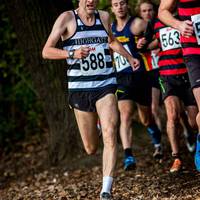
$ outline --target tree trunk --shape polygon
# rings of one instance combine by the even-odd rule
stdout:
[[[49,160],[51,164],[55,165],[60,163],[63,159],[70,158],[74,151],[78,150],[79,144],[79,136],[73,114],[68,105],[65,94],[66,94],[66,65],[64,61],[47,61],[42,59],[41,54],[42,49],[46,41],[55,20],[61,12],[72,9],[73,5],[71,0],[67,0],[5,0],[11,20],[16,32],[20,48],[22,49],[26,61],[25,65],[31,74],[34,86],[37,92],[38,97],[42,100],[45,114],[49,127]]]

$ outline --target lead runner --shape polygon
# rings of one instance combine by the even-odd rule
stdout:
[[[133,58],[113,36],[111,32],[110,25],[109,14],[104,11],[96,10],[98,0],[79,0],[79,7],[75,10],[63,12],[56,21],[45,45],[44,46],[42,54],[45,59],[66,59],[69,66],[67,71],[68,79],[68,85],[69,105],[73,108],[85,150],[89,154],[93,154],[96,152],[98,145],[98,133],[96,124],[99,116],[101,126],[104,146],[103,155],[103,184],[100,196],[100,200],[107,200],[111,199],[111,192],[114,170],[116,162],[117,144],[116,140],[117,132],[118,115],[117,102],[115,95],[116,87],[116,78],[109,49],[110,48],[126,57],[133,69],[139,67],[139,62],[137,59]],[[63,49],[56,48],[56,45],[61,37],[63,44]]]

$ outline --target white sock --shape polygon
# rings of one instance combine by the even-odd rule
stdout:
[[[111,190],[113,181],[113,177],[109,176],[104,176],[103,179],[103,186],[101,192],[102,194],[104,192],[111,193]]]
[[[157,148],[161,146],[160,142],[159,144],[154,144],[154,147]]]

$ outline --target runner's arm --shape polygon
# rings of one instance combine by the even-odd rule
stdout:
[[[175,18],[172,13],[173,10],[177,0],[161,0],[161,2],[159,8],[158,16],[159,18],[163,23],[180,31],[180,32],[184,37],[188,37],[192,35],[193,31],[193,29],[192,22],[189,20],[181,21]]]
[[[123,46],[117,39],[115,39],[111,31],[111,28],[110,30],[109,41],[109,45],[112,50],[120,54],[128,60],[134,71],[136,69],[140,66],[140,61],[132,56]]]
[[[159,44],[158,40],[156,39],[154,39],[148,46],[149,51],[150,50],[153,50],[159,48],[158,44]]]
[[[173,16],[172,11],[174,7],[175,3],[176,5],[176,0],[161,0],[160,3],[159,9],[158,12],[158,16],[161,21],[165,24],[171,27],[178,29],[178,28],[180,25],[180,20],[177,19]]]
[[[131,65],[133,69],[138,68],[140,64],[139,60],[134,58],[123,46],[113,35],[112,33],[111,26],[110,17],[108,13],[104,11],[101,11],[100,14],[100,16],[102,20],[102,22],[108,33],[108,42],[111,49],[116,52],[120,54],[128,60]]]
[[[135,18],[132,23],[130,29],[133,34],[134,35],[139,36],[143,35],[147,27],[147,23],[142,19],[138,18]]]
[[[66,32],[67,28],[67,19],[71,17],[70,16],[69,12],[64,12],[66,13],[62,13],[57,19],[54,24],[51,32],[43,48],[42,53],[42,57],[45,59],[64,59],[68,58],[68,52],[65,50],[61,50],[63,49],[56,48],[56,45],[59,40],[64,32]]]

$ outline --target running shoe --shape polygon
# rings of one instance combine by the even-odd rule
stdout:
[[[136,160],[133,156],[129,156],[125,158],[124,161],[124,170],[126,171],[135,169],[136,165]]]
[[[193,142],[189,139],[191,138],[186,138],[186,145],[189,152],[193,153],[195,150],[195,146],[196,148],[195,142]]]
[[[195,164],[196,168],[200,173],[200,134],[198,134],[197,139],[196,151],[195,156]]]
[[[107,192],[104,192],[100,194],[100,200],[111,200],[112,198],[111,199],[111,194]]]
[[[182,167],[182,163],[180,159],[176,158],[173,163],[172,167],[170,168],[170,172],[173,173],[179,172],[180,171]]]
[[[162,147],[160,146],[157,147],[156,146],[153,154],[153,157],[157,160],[161,160],[163,158],[163,154]]]
[[[185,141],[188,151],[192,153],[195,151],[196,144],[195,143],[195,137],[194,133],[186,133],[185,135],[184,133],[185,139]]]

